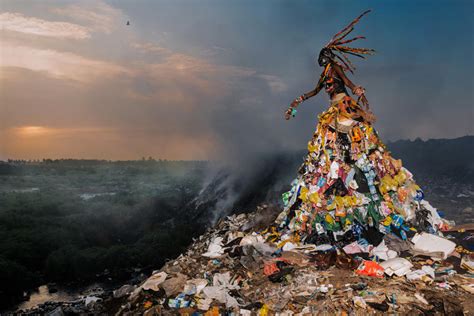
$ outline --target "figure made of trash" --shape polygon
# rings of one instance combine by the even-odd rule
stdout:
[[[347,71],[353,73],[355,69],[348,56],[364,57],[374,53],[374,49],[350,47],[346,44],[365,38],[361,36],[347,37],[354,29],[355,24],[370,11],[366,11],[334,36],[320,52],[317,61],[323,69],[319,80],[313,90],[300,96],[293,101],[284,116],[287,120],[295,116],[297,107],[304,101],[316,95],[323,89],[327,92],[330,98],[329,108],[319,115],[316,130],[312,138],[308,143],[308,152],[290,191],[283,194],[284,209],[277,219],[277,223],[280,229],[287,230],[286,241],[290,242],[296,238],[299,242],[315,244],[327,243],[335,245],[339,242],[347,243],[348,239],[357,239],[369,229],[383,234],[392,233],[405,240],[416,233],[414,226],[421,230],[433,233],[444,227],[445,223],[424,198],[423,192],[413,179],[413,175],[402,166],[401,160],[394,159],[383,143],[372,125],[376,119],[370,110],[364,87],[355,85],[346,75]],[[348,93],[348,89],[352,92],[353,97]]]

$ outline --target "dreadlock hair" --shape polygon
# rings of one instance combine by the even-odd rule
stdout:
[[[356,41],[360,39],[365,39],[365,36],[358,36],[348,39],[344,39],[354,30],[354,26],[359,22],[362,17],[372,10],[367,10],[360,15],[344,28],[332,37],[332,38],[329,42],[323,49],[327,49],[330,50],[334,57],[338,59],[342,64],[342,66],[337,60],[333,60],[345,69],[350,71],[352,74],[355,69],[355,67],[351,62],[348,55],[352,55],[361,58],[365,59],[365,55],[371,55],[375,53],[375,49],[363,48],[355,48],[347,46],[346,44]]]

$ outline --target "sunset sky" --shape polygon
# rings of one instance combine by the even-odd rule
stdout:
[[[0,0],[0,160],[10,158],[36,159],[49,158],[139,159],[143,156],[170,159],[226,159],[304,148],[311,136],[319,113],[327,107],[328,96],[322,94],[302,104],[296,117],[288,122],[283,119],[283,113],[293,98],[313,88],[321,70],[315,62],[318,52],[334,34],[364,10],[373,9],[356,27],[355,34],[367,36],[363,46],[377,49],[377,54],[365,60],[353,60],[358,68],[352,80],[366,88],[369,101],[378,119],[376,126],[383,139],[448,138],[474,134],[473,35],[474,1],[435,1],[334,1],[222,0],[116,1],[62,1]]]

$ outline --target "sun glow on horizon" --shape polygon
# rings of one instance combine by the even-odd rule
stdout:
[[[46,127],[40,126],[26,126],[22,127],[19,127],[15,128],[16,133],[21,136],[30,137],[42,136],[48,134],[51,130],[52,129]]]

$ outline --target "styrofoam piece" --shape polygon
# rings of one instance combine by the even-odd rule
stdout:
[[[417,234],[411,239],[414,244],[414,250],[419,251],[431,253],[432,252],[443,252],[443,259],[447,258],[449,254],[453,252],[456,246],[456,244],[448,239],[431,234],[423,232],[421,234]]]

